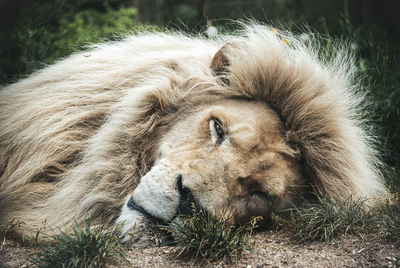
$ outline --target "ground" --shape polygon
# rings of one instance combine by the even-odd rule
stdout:
[[[271,231],[264,231],[253,236],[257,242],[253,251],[244,253],[242,257],[235,263],[230,263],[218,261],[204,266],[221,267],[244,267],[248,268],[263,267],[400,267],[400,241],[384,239],[375,234],[365,234],[361,236],[343,236],[333,241],[324,243],[320,242],[314,242],[300,243],[293,240],[286,233]],[[178,259],[174,258],[172,254],[175,248],[170,246],[165,246],[161,247],[137,248],[128,251],[128,258],[130,262],[122,267],[196,267],[200,265],[191,261]],[[30,259],[34,253],[38,251],[39,247],[33,247],[21,246],[16,242],[9,240],[3,238],[0,247],[0,267],[34,267]],[[121,267],[121,265],[115,266],[110,265],[109,267]]]

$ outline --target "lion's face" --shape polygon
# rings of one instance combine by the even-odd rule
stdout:
[[[123,210],[136,216],[130,220],[137,221],[137,213],[144,214],[166,221],[172,220],[179,214],[190,212],[193,203],[205,210],[212,215],[229,217],[230,223],[240,223],[248,220],[253,216],[262,216],[267,221],[272,210],[286,207],[292,199],[301,183],[301,168],[295,152],[285,143],[283,126],[277,114],[264,103],[244,100],[224,100],[215,105],[204,106],[173,126],[160,142],[157,159],[152,169],[144,175]],[[123,212],[119,220],[131,221],[123,216]]]

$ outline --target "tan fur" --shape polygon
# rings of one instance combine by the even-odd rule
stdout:
[[[92,50],[74,55],[0,91],[0,226],[13,219],[24,222],[21,232],[29,233],[41,227],[45,221],[51,226],[67,226],[88,216],[95,221],[114,223],[127,196],[134,190],[141,178],[155,163],[161,141],[182,121],[211,103],[217,106],[228,99],[237,98],[254,109],[261,103],[272,108],[281,124],[279,133],[274,134],[284,146],[283,152],[290,159],[273,161],[282,171],[295,172],[295,182],[304,185],[309,181],[319,191],[341,201],[349,197],[370,198],[370,204],[386,192],[378,170],[379,164],[369,138],[360,126],[359,112],[361,98],[357,92],[357,84],[352,81],[354,72],[350,55],[344,50],[338,50],[336,56],[329,60],[320,58],[314,50],[289,34],[278,34],[264,26],[252,25],[236,36],[226,36],[214,41],[189,37],[179,34],[143,34],[113,43],[102,44]],[[247,156],[255,161],[242,161],[241,168],[245,176],[255,163],[256,156]],[[227,46],[213,59],[219,49],[228,42]],[[205,166],[200,164],[198,172],[204,172]],[[251,146],[242,141],[242,149]],[[217,202],[215,197],[210,197],[210,203]],[[270,190],[280,188],[276,186],[268,186]],[[274,131],[261,127],[260,131]],[[288,197],[283,201],[290,202],[292,197]],[[256,104],[243,99],[256,100]],[[230,189],[239,194],[240,189]]]

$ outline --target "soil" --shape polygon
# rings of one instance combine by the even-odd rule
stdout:
[[[375,234],[365,234],[361,236],[343,236],[331,242],[314,242],[300,243],[291,239],[286,233],[271,231],[266,231],[253,235],[256,244],[253,250],[244,252],[240,259],[233,263],[225,261],[219,261],[201,265],[193,261],[174,258],[173,253],[175,248],[170,246],[138,248],[127,251],[130,264],[115,266],[109,265],[109,267],[198,267],[202,266],[209,267],[244,267],[248,268],[265,267],[400,267],[400,241],[384,239]],[[34,267],[31,259],[34,254],[40,250],[38,246],[22,246],[17,242],[3,238],[0,243],[0,267]]]

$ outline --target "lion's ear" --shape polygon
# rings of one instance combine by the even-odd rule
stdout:
[[[230,62],[228,56],[228,54],[231,49],[236,47],[236,45],[230,42],[228,42],[217,51],[212,60],[211,67],[210,67],[216,77],[218,77],[223,84],[228,85],[230,84],[228,77],[227,77],[230,71]]]

